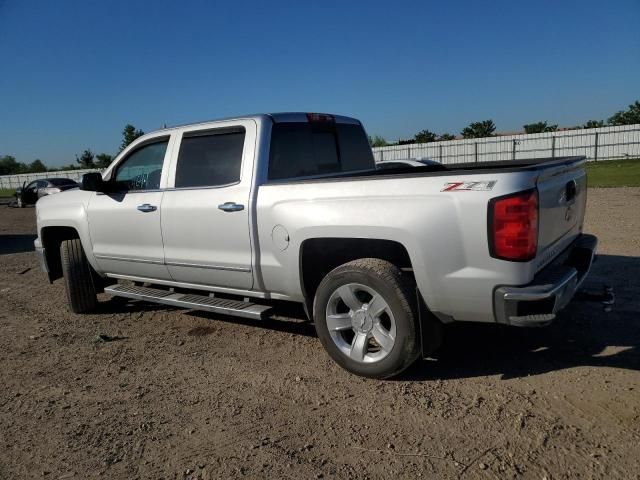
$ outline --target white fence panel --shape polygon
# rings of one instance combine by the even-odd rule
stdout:
[[[586,156],[588,161],[633,158],[640,158],[640,124],[632,125],[571,130],[534,134],[524,134],[474,139],[466,139],[417,144],[401,145],[373,148],[375,161],[388,160],[396,160],[426,157],[446,164],[455,163],[529,159],[530,158],[571,156],[582,155]],[[61,171],[0,176],[0,188],[4,189],[17,188],[38,178],[67,177],[79,182],[83,174],[101,170],[95,169]]]
[[[465,139],[418,144],[401,145],[373,148],[375,161],[405,159],[426,157],[445,164],[454,163],[516,160],[545,157],[577,156],[582,155],[586,156],[588,161],[633,158],[640,158],[640,125],[620,126],[570,130],[533,134],[523,134],[473,139]]]

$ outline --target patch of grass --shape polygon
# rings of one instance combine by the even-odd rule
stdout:
[[[9,197],[13,197],[15,193],[15,189],[0,189],[0,198]]]
[[[628,160],[618,160],[591,162],[587,163],[588,187],[611,187],[634,186],[640,186],[640,159],[632,159]]]

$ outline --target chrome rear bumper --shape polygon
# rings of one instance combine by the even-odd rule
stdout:
[[[597,245],[597,238],[592,235],[582,234],[552,264],[541,271],[530,284],[523,286],[501,286],[496,288],[494,294],[494,307],[496,322],[516,326],[542,326],[548,324],[555,318],[557,313],[569,303],[588,274],[595,257]]]

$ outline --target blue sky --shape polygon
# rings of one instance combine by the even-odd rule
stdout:
[[[0,155],[10,154],[27,163],[38,157],[51,166],[70,163],[84,148],[110,153],[117,151],[123,126],[129,122],[148,132],[163,126],[246,113],[301,110],[339,113],[360,117],[370,134],[379,134],[390,140],[411,136],[420,129],[457,133],[470,122],[492,118],[500,131],[519,130],[523,124],[544,119],[565,126],[606,117],[640,98],[640,0],[519,2],[515,1],[334,1],[312,2],[290,1],[56,1],[0,0]]]

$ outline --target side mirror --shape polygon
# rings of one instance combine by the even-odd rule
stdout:
[[[104,183],[103,179],[101,174],[97,172],[90,172],[92,173],[87,173],[82,176],[81,184],[80,188],[81,190],[99,192],[103,191]]]

